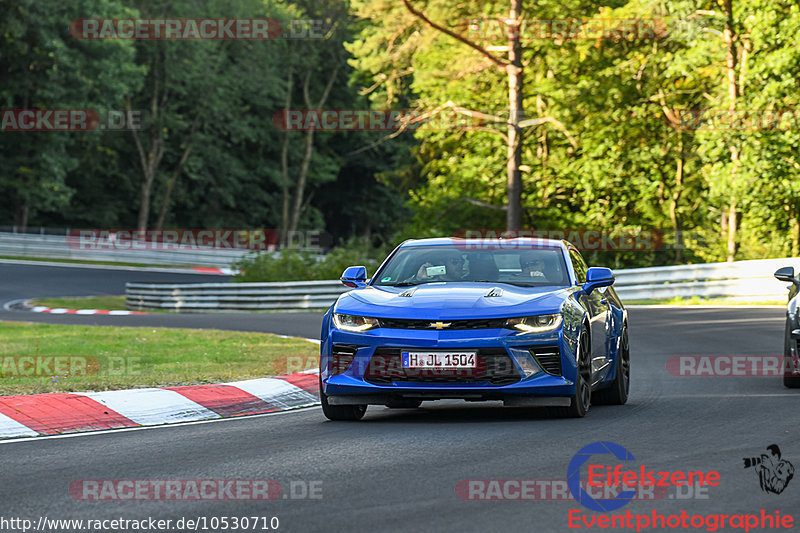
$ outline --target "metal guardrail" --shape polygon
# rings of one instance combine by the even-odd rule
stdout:
[[[89,261],[116,262],[155,265],[182,265],[227,268],[235,261],[247,254],[250,250],[192,246],[181,249],[168,250],[126,249],[121,246],[95,249],[82,248],[78,238],[64,235],[43,235],[0,232],[0,256],[32,257]]]
[[[258,283],[155,284],[151,283],[126,283],[126,306],[132,310],[164,310],[184,312],[200,312],[319,309],[330,306],[340,294],[349,290],[337,280],[321,281]],[[615,288],[623,300],[663,300],[677,297],[688,298],[695,296],[704,298],[723,297],[733,300],[782,300],[786,298],[787,284],[772,278],[773,272],[783,266],[800,267],[800,258],[777,259],[617,270]]]
[[[325,281],[253,283],[202,283],[178,284],[126,283],[126,306],[132,310],[165,310],[181,312],[256,311],[265,310],[297,310],[327,308],[342,293],[349,290],[338,281]]]
[[[712,263],[615,270],[615,289],[623,300],[662,300],[680,297],[686,299],[696,296],[703,298],[722,298],[741,301],[774,300],[786,300],[788,283],[779,281],[773,277],[774,271],[783,266],[793,266],[797,271],[800,266],[800,257],[780,259],[754,260],[725,263]]]

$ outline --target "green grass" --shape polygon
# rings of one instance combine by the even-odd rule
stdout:
[[[51,325],[19,322],[0,322],[0,395],[111,390],[144,387],[160,387],[223,382],[277,375],[313,367],[318,363],[318,347],[307,341],[260,333],[181,329]],[[37,375],[23,375],[32,371]]]
[[[52,308],[83,309],[112,310],[125,310],[125,296],[99,296],[95,297],[65,298],[43,298],[31,300],[29,305],[36,306],[44,306]]]

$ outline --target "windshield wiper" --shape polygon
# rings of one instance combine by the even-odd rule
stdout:
[[[430,283],[427,281],[412,282],[410,281],[403,281],[405,282],[389,283],[384,283],[379,286],[403,287],[406,287],[419,285],[427,283]]]

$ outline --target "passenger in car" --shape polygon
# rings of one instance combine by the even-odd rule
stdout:
[[[520,257],[520,264],[522,271],[522,277],[527,278],[546,278],[544,271],[544,262],[541,258],[531,254],[522,254]]]

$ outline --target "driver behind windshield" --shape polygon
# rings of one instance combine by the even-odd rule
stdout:
[[[545,278],[544,269],[544,261],[535,254],[522,254],[520,257],[520,264],[522,272],[522,277],[527,278]]]

